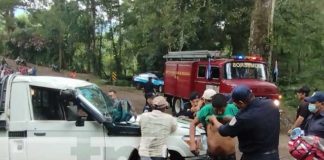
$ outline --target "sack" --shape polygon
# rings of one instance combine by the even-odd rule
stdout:
[[[290,140],[288,143],[288,148],[291,155],[295,158],[299,160],[309,160],[320,159],[320,160],[324,159],[324,152],[322,144],[319,142],[321,141],[319,137],[315,136],[301,136],[294,140]]]

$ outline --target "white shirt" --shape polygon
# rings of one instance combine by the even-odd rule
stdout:
[[[167,138],[171,133],[175,131],[177,127],[177,123],[175,118],[168,114],[162,112],[158,110],[154,110],[151,112],[147,112],[142,114],[139,123],[141,127],[141,133],[142,135],[139,150],[139,154],[140,156],[151,157],[166,157],[167,153],[167,149],[166,142]]]

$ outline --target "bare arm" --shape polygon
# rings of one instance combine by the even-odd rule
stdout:
[[[192,153],[197,154],[197,149],[195,141],[195,129],[196,127],[199,123],[198,119],[196,116],[192,122],[191,121],[189,133],[190,138],[189,136],[190,140],[190,148],[191,152],[194,152]]]
[[[300,127],[300,126],[304,120],[304,117],[300,116],[299,115],[295,122],[291,128],[288,132],[288,134],[290,134],[292,130],[293,129],[299,127]]]
[[[223,124],[218,121],[215,116],[211,116],[209,119],[209,122],[211,122],[217,131]]]

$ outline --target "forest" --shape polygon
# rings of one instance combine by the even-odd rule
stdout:
[[[306,83],[313,88],[324,89],[324,0],[197,0],[32,0],[0,0],[0,54],[13,59],[19,56],[34,64],[47,66],[53,64],[58,65],[61,69],[68,70],[74,69],[80,72],[91,73],[108,80],[112,72],[116,72],[120,79],[126,79],[138,73],[149,71],[163,71],[164,59],[161,57],[171,51],[204,50],[220,50],[228,55],[258,53],[265,57],[269,63],[270,73],[274,67],[274,61],[278,61],[279,71],[279,85],[284,91]]]

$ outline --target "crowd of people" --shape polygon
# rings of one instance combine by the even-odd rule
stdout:
[[[19,57],[15,60],[17,65],[18,65],[16,69],[13,68],[7,63],[5,58],[3,57],[2,56],[0,67],[0,78],[2,78],[7,75],[15,73],[15,74],[24,75],[30,75],[35,76],[37,73],[36,67],[28,67],[26,61]]]
[[[212,160],[236,160],[234,137],[238,137],[239,149],[243,154],[240,160],[279,160],[279,154],[278,150],[280,126],[280,117],[279,108],[269,99],[255,97],[252,91],[248,86],[240,85],[233,89],[231,95],[223,95],[211,89],[206,89],[201,97],[196,91],[191,94],[188,102],[184,104],[184,108],[177,116],[183,116],[192,119],[190,127],[190,150],[194,155],[198,155],[199,151],[195,139],[195,131],[196,127],[203,128],[207,134],[207,159]],[[155,94],[152,84],[144,87],[144,94],[146,101],[143,111],[143,116],[148,118],[141,119],[140,123],[144,137],[151,137],[151,140],[142,138],[140,149],[140,154],[143,160],[149,158],[153,159],[162,159],[166,158],[164,152],[166,143],[165,138],[173,132],[176,125],[171,119],[174,118],[164,113],[169,104],[164,98]],[[297,113],[296,120],[292,127],[288,132],[289,136],[295,128],[300,127],[304,132],[304,136],[320,138],[319,145],[324,146],[324,129],[324,92],[317,91],[311,96],[309,96],[310,90],[307,86],[303,86],[295,92],[299,102]],[[313,148],[302,158],[307,160],[315,158],[319,159],[323,158],[324,150],[319,148],[315,152],[314,145]],[[150,148],[148,142],[155,145],[160,144],[156,149]],[[156,140],[152,137],[161,138],[160,140]],[[161,130],[165,131],[161,136]],[[296,150],[300,148],[293,148]]]

